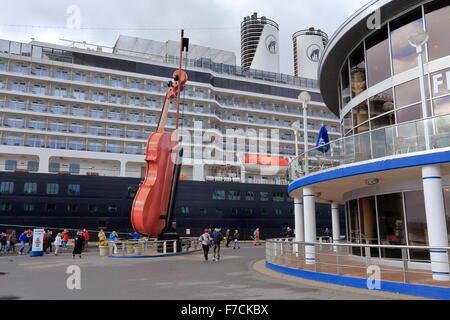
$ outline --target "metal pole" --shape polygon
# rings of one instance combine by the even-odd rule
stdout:
[[[305,162],[304,160],[305,168],[305,173],[308,174],[309,172],[308,157],[309,155],[307,154],[308,150],[308,137],[307,118],[307,103],[304,101],[302,102],[303,106],[303,110],[304,130],[304,146]]]
[[[422,114],[424,119],[429,118],[426,96],[425,85],[425,74],[423,60],[423,47],[421,44],[420,46],[416,46],[416,50],[418,54],[418,64],[420,72],[420,76],[419,80],[420,84],[421,101],[422,107]],[[430,150],[430,143],[428,125],[428,124],[427,120],[423,121],[424,127],[424,134],[425,144],[426,150]]]

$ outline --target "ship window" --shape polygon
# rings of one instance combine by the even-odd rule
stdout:
[[[56,209],[56,204],[47,204],[47,211],[50,212],[55,211]]]
[[[181,213],[185,215],[188,215],[190,211],[189,207],[181,207]]]
[[[221,208],[216,208],[215,213],[216,211],[216,215],[222,215],[223,213],[223,209]]]
[[[240,192],[238,191],[229,191],[228,198],[230,200],[240,200]]]
[[[207,213],[207,209],[201,208],[199,211],[201,215],[206,215]]]
[[[268,213],[268,212],[266,208],[261,208],[261,214],[262,216],[266,216]]]
[[[92,204],[90,204],[89,207],[89,212],[98,212],[98,205]]]
[[[6,160],[5,163],[5,170],[11,171],[15,171],[17,167],[17,161],[15,160]]]
[[[69,172],[72,174],[79,174],[80,172],[80,164],[69,164]]]
[[[138,190],[138,186],[129,186],[128,189],[128,197],[130,198],[134,198]]]
[[[225,200],[225,191],[223,190],[215,190],[213,193],[213,200]]]
[[[0,193],[13,193],[14,185],[14,183],[12,182],[1,182],[0,185]]]
[[[27,170],[30,172],[38,172],[39,166],[39,162],[37,161],[28,161],[27,166]]]
[[[278,216],[283,214],[282,210],[280,209],[275,209],[275,215],[277,215]]]
[[[276,202],[283,202],[284,200],[284,193],[282,192],[274,192],[273,195],[273,201]]]
[[[68,204],[67,210],[70,212],[74,212],[77,211],[77,205],[75,204]]]
[[[49,172],[52,173],[59,173],[60,169],[60,163],[58,163],[50,162],[49,165]]]
[[[111,213],[116,213],[118,209],[117,206],[117,205],[112,204],[108,206],[108,212]]]
[[[253,209],[249,208],[246,208],[245,210],[245,214],[248,215],[253,215]]]
[[[255,200],[254,199],[254,192],[246,192],[246,200],[251,201]]]
[[[11,203],[0,203],[0,211],[11,211],[12,207]]]
[[[24,211],[28,212],[33,211],[34,211],[35,205],[33,204],[24,204]]]
[[[47,194],[51,194],[55,195],[59,193],[59,184],[53,184],[49,183],[48,185],[47,183]]]
[[[68,187],[68,195],[80,195],[80,185],[78,184],[69,184]]]
[[[260,192],[260,200],[263,201],[269,201],[269,193],[267,192]]]
[[[27,182],[25,182],[24,187],[24,193],[27,194],[33,194],[37,192],[37,183]]]
[[[239,213],[239,209],[237,208],[232,208],[231,210],[231,214],[234,215],[238,215]]]

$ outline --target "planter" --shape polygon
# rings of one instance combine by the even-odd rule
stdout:
[[[143,250],[142,247],[138,246],[135,246],[134,249],[134,254],[138,256],[141,255],[142,255]]]
[[[99,246],[100,256],[108,256],[109,254],[109,250],[110,252],[109,246]]]

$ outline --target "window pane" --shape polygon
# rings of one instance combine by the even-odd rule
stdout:
[[[419,82],[419,79],[414,80],[410,81],[395,87],[396,108],[399,108],[421,101]]]
[[[408,43],[408,39],[411,35],[424,30],[422,15],[420,8],[408,15],[403,16],[399,19],[391,23],[391,35],[393,63],[393,70],[395,75],[413,68],[417,66],[417,56],[416,49]]]
[[[435,115],[442,115],[449,114],[450,112],[450,95],[449,95],[442,98],[436,99],[433,101],[434,107],[434,111]]]
[[[356,127],[360,125],[368,120],[368,109],[367,102],[365,101],[353,109],[353,125]],[[361,133],[369,130],[368,125],[369,124],[366,124],[365,128],[361,128],[354,134],[358,133]]]
[[[369,99],[370,114],[370,118],[373,118],[386,113],[394,110],[393,93],[392,89],[389,89],[374,96]]]
[[[448,40],[448,33],[443,30],[450,30],[450,9],[449,2],[445,0],[446,1],[434,1],[426,5],[425,8],[426,15],[425,15],[427,31],[430,37],[428,43],[427,42],[430,61],[447,56],[450,51],[450,43]]]
[[[428,246],[428,239],[426,218],[425,211],[424,196],[423,191],[415,191],[411,192],[405,192],[405,207],[407,223],[409,246]],[[423,250],[414,250],[410,249],[410,258],[414,259],[429,260],[429,253]]]
[[[417,104],[417,105],[405,108],[402,109],[397,111],[397,123],[402,123],[410,121],[417,120],[422,118],[422,113],[421,104]]]
[[[14,183],[12,182],[1,182],[0,185],[0,193],[13,193],[14,185]]]
[[[24,185],[24,193],[27,194],[33,194],[37,192],[37,183],[26,182]]]
[[[15,160],[5,160],[5,170],[14,171],[17,169],[17,161]]]
[[[395,116],[394,112],[392,112],[390,113],[385,115],[377,118],[371,121],[371,130],[376,130],[374,129],[382,128],[388,126],[394,125],[395,123]]]
[[[356,49],[350,57],[351,84],[352,90],[352,98],[357,96],[366,89],[366,69],[364,53],[364,48],[362,45]]]
[[[47,194],[58,194],[59,192],[59,185],[57,184],[47,184]]]
[[[357,200],[353,200],[349,202],[349,211],[350,233],[350,242],[353,243],[361,243],[360,232],[359,219],[358,204]],[[361,248],[355,247],[352,248],[352,253],[355,255],[361,255]]]
[[[369,86],[372,86],[390,77],[391,75],[390,56],[389,51],[388,30],[386,25],[382,29],[366,40],[367,69],[367,73]]]
[[[80,185],[76,184],[69,184],[68,187],[68,195],[80,195]]]
[[[359,199],[359,204],[361,224],[361,233],[362,243],[369,244],[378,244],[378,232],[376,216],[376,212],[375,197],[368,197]],[[379,250],[376,248],[371,248],[371,256],[379,256]]]
[[[342,104],[342,108],[346,106],[351,99],[350,90],[349,68],[348,62],[346,62],[342,70],[341,71],[341,90]]]
[[[401,192],[400,193],[377,196],[378,215],[380,231],[380,245],[406,245],[405,234],[405,225],[403,215],[403,201]],[[400,249],[385,249],[381,249],[382,257],[391,258],[400,258],[402,257]]]
[[[28,161],[27,166],[27,170],[30,172],[38,172],[39,168],[39,162],[37,161]]]

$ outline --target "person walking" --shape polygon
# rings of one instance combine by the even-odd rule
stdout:
[[[140,234],[136,232],[132,233],[130,233],[128,234],[132,237],[134,242],[138,242],[140,238]]]
[[[116,254],[118,250],[116,243],[115,243],[118,239],[118,235],[116,231],[112,231],[112,232],[109,237],[109,243],[111,248],[112,246],[112,254]]]
[[[65,249],[67,249],[67,245],[69,240],[69,232],[68,230],[64,230],[63,235],[62,233],[63,249],[67,250]]]
[[[32,250],[33,244],[33,232],[32,230],[28,230],[27,232],[27,236],[29,244],[28,251],[27,253],[29,254]]]
[[[17,239],[16,232],[14,229],[7,237],[8,243],[8,252],[15,253],[15,244],[17,243]]]
[[[20,255],[23,255],[23,252],[25,248],[27,240],[28,240],[27,234],[25,232],[27,231],[25,231],[21,233],[19,237],[19,240],[21,244],[21,246],[18,251],[19,256]]]
[[[233,249],[236,249],[236,246],[239,250],[240,249],[239,240],[240,235],[238,230],[235,230],[233,235],[233,239],[234,243]]]
[[[83,235],[85,241],[84,241],[83,245],[83,249],[86,251],[87,251],[89,239],[90,239],[89,232],[88,233],[87,229],[83,229],[82,235]]]
[[[79,255],[80,258],[82,258],[82,253],[84,240],[83,233],[80,231],[78,231],[75,240],[74,248],[72,253],[73,259],[75,259],[75,255]]]
[[[213,240],[209,232],[209,229],[205,228],[207,229],[204,229],[204,233],[199,237],[199,240],[202,244],[203,251],[204,255],[205,261],[209,261],[208,260],[209,249],[211,245]]]
[[[214,256],[213,261],[219,261],[220,259],[220,246],[221,242],[223,239],[223,235],[221,234],[221,230],[220,228],[216,228],[212,235],[214,248],[213,247],[214,252]]]
[[[49,249],[50,254],[51,253],[53,252],[53,248],[52,245],[54,240],[53,236],[53,232],[50,230],[48,230],[47,233],[47,247],[46,249]],[[47,250],[43,250],[45,251]]]
[[[6,253],[7,249],[7,238],[6,233],[2,232],[1,234],[0,232],[0,255],[3,251],[4,252]]]
[[[57,256],[62,245],[62,235],[61,233],[57,233],[57,236],[56,236],[54,241],[55,249],[54,255]]]
[[[254,232],[253,233],[254,244],[255,246],[257,245],[261,245],[260,240],[260,232],[259,228],[256,228]]]
[[[231,237],[231,233],[230,229],[227,229],[225,237],[226,237],[226,245],[227,249],[229,247],[229,243],[230,243],[232,239]]]

